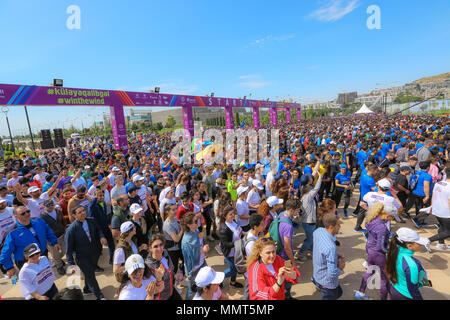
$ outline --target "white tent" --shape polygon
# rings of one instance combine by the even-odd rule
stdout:
[[[366,105],[367,104],[363,104],[363,106],[354,114],[373,114],[374,112],[369,109]]]

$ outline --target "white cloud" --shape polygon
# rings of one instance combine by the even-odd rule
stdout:
[[[311,17],[320,21],[325,22],[333,22],[338,20],[342,18],[349,13],[356,9],[359,5],[359,0],[327,0],[326,6],[323,6],[310,14],[310,18]]]
[[[245,81],[240,82],[236,84],[237,86],[246,88],[247,89],[256,89],[267,86],[271,83],[270,82],[264,81],[261,76],[262,75],[255,74],[253,75],[244,75],[237,77],[240,79]]]
[[[274,42],[286,41],[291,39],[295,37],[295,33],[289,33],[291,34],[287,34],[278,36],[269,35],[260,39],[253,41],[248,45],[252,46],[256,46],[261,47],[265,44],[267,43]]]

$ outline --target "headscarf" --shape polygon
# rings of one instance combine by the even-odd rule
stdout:
[[[167,188],[163,189],[159,197],[159,202],[161,203],[164,198],[165,198],[169,191],[173,189],[172,187],[165,187]]]

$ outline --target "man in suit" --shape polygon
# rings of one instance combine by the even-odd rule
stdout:
[[[104,191],[100,188],[97,188],[95,192],[95,198],[91,202],[88,208],[88,217],[93,218],[97,223],[103,233],[105,237],[108,241],[109,255],[110,255],[109,262],[111,266],[113,263],[113,259],[115,248],[115,243],[111,231],[109,227],[108,218],[106,208]]]
[[[83,291],[84,294],[89,294],[94,293],[98,301],[99,300],[105,300],[95,277],[97,262],[102,250],[102,245],[107,245],[107,241],[102,231],[93,218],[87,218],[86,208],[81,205],[76,205],[71,212],[76,220],[70,225],[66,232],[65,238],[66,244],[66,256],[69,265],[73,266],[75,263],[73,256],[74,252],[76,255],[76,263],[83,273],[85,277],[85,285]],[[75,269],[71,272],[74,273]]]

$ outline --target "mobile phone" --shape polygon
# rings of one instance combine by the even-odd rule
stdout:
[[[290,269],[291,267],[292,269],[292,264],[290,260],[289,260],[285,262],[285,267]]]

